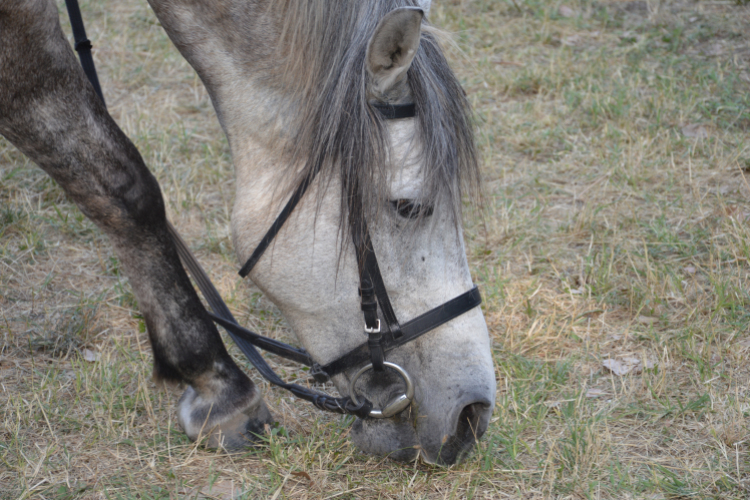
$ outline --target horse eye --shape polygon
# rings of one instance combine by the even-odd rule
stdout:
[[[415,219],[421,216],[424,217],[428,217],[432,215],[433,211],[433,207],[429,205],[423,205],[408,199],[397,199],[390,202],[399,215],[404,218]]]

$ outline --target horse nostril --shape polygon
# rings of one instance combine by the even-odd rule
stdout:
[[[490,403],[482,402],[475,402],[464,407],[459,414],[455,432],[453,436],[446,436],[437,459],[438,463],[449,465],[455,463],[459,460],[471,450],[475,442],[483,435],[487,428],[491,409]]]
[[[469,442],[473,442],[479,439],[483,434],[486,429],[486,425],[480,428],[480,421],[482,414],[488,410],[489,405],[485,403],[472,403],[463,408],[459,416],[455,437],[459,438],[463,437],[463,439]]]

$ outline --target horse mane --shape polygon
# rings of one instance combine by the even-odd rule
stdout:
[[[292,158],[292,164],[304,166],[290,189],[318,171],[317,181],[328,184],[337,176],[341,181],[341,226],[343,230],[348,215],[349,224],[358,223],[359,217],[376,217],[387,204],[388,188],[387,159],[389,148],[384,118],[368,104],[365,55],[368,42],[380,19],[387,13],[399,7],[416,5],[416,0],[336,0],[285,0],[273,3],[281,20],[278,75],[291,94],[296,105],[295,123],[299,124],[284,146]],[[461,219],[461,197],[478,195],[479,177],[477,154],[474,141],[472,113],[466,95],[443,55],[434,29],[425,22],[418,51],[408,72],[408,81],[417,112],[415,145],[419,145],[424,188],[420,199],[415,201],[423,204],[450,203],[457,229]],[[359,191],[362,197],[362,212],[351,209],[346,202]]]

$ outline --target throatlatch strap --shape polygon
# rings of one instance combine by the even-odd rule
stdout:
[[[66,0],[66,5],[71,25],[75,43],[74,48],[78,53],[81,65],[88,79],[102,102],[106,105],[100,85],[91,52],[92,44],[87,38],[79,6],[77,0]]]

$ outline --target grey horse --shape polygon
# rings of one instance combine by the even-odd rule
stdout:
[[[236,170],[237,195],[232,217],[233,240],[239,261],[244,263],[282,207],[291,190],[315,167],[321,169],[313,185],[249,277],[283,312],[303,347],[322,365],[363,343],[356,260],[344,228],[354,218],[367,218],[389,296],[399,318],[412,318],[466,291],[472,285],[461,232],[461,200],[467,189],[475,189],[479,178],[468,101],[439,48],[434,29],[425,21],[430,1],[388,0],[359,1],[295,0],[149,0],[164,29],[204,82],[229,142]],[[233,449],[247,446],[273,419],[258,389],[232,360],[183,269],[170,237],[159,187],[132,143],[112,120],[83,73],[62,32],[54,0],[6,0],[0,3],[0,133],[45,171],[66,191],[68,197],[110,238],[140,304],[152,345],[155,380],[188,384],[179,402],[178,420],[190,439],[205,437],[208,446]],[[460,460],[486,430],[495,401],[495,378],[488,331],[478,307],[388,355],[414,376],[416,397],[407,410],[384,420],[357,419],[350,436],[364,452],[410,461],[420,452],[426,461],[450,464]],[[381,406],[399,390],[396,381],[363,377],[364,395]],[[413,118],[386,122],[369,105],[414,103],[418,114]],[[364,186],[361,214],[346,209],[354,186]],[[346,395],[351,372],[333,377],[338,391]],[[423,208],[418,215],[402,210],[402,206]]]

